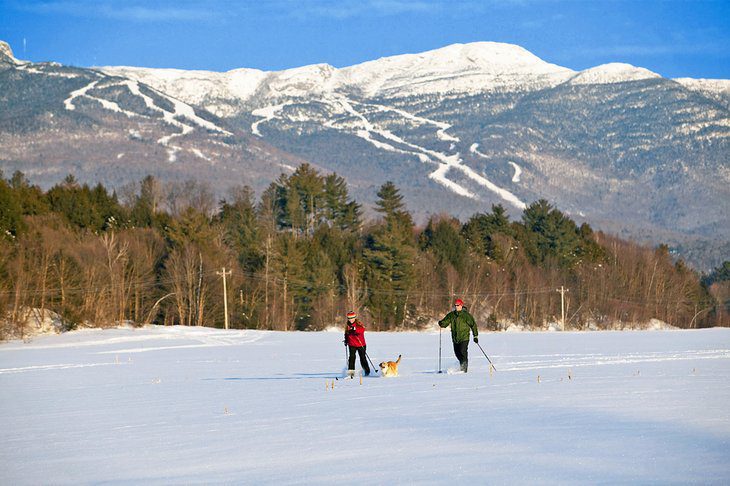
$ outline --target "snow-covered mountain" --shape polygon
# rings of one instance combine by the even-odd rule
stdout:
[[[115,189],[128,182],[137,182],[149,174],[165,180],[197,179],[208,180],[218,177],[234,182],[263,184],[269,181],[273,170],[289,170],[303,160],[283,152],[252,136],[199,107],[146,85],[136,79],[109,75],[97,70],[68,67],[53,63],[33,63],[16,60],[7,44],[0,44],[0,167],[6,177],[16,170],[21,170],[34,182],[46,187],[59,182],[69,172],[84,182],[101,182]]]
[[[237,178],[259,189],[297,160],[308,160],[320,168],[344,174],[357,200],[371,203],[379,186],[388,179],[397,183],[419,220],[432,213],[449,212],[463,219],[498,202],[508,208],[516,218],[527,204],[544,197],[576,218],[627,236],[679,244],[694,239],[730,246],[730,108],[727,80],[671,80],[640,67],[615,62],[578,72],[543,61],[519,46],[488,42],[453,45],[431,51],[383,58],[339,69],[324,63],[274,72],[240,68],[226,73],[128,67],[107,67],[91,70],[36,65],[12,65],[1,74],[11,91],[24,90],[29,82],[18,74],[37,69],[57,78],[64,69],[88,73],[82,82],[68,84],[62,103],[75,92],[109,116],[114,112],[112,103],[124,98],[144,109],[156,110],[134,91],[134,85],[168,99],[166,112],[152,113],[171,132],[171,140],[160,135],[155,142],[184,140],[186,129],[176,123],[194,125],[175,103],[188,105],[203,119],[241,139],[237,147],[245,147],[247,167],[256,177],[239,170]],[[196,175],[207,178],[222,191],[234,179],[213,169],[222,156],[194,145],[211,138],[230,139],[230,135],[197,125],[198,138],[179,154],[207,153],[207,163],[197,156]],[[90,83],[102,75],[116,84],[114,100]],[[130,126],[141,120],[120,111],[113,115]],[[269,154],[265,163],[256,162],[259,149]]]
[[[252,69],[237,69],[224,73],[126,67],[105,67],[99,69],[110,74],[135,78],[164,92],[173,93],[188,102],[200,105],[220,116],[231,116],[230,104],[225,102],[235,99],[239,106],[253,106],[262,98],[274,101],[287,98],[307,98],[317,95],[321,96],[338,92],[366,98],[388,97],[392,98],[418,95],[473,94],[489,91],[518,91],[550,87],[565,81],[575,74],[572,70],[544,62],[519,46],[489,42],[458,44],[427,52],[388,57],[341,69],[325,64],[312,65],[270,73]]]

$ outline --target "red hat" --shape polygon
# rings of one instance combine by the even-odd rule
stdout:
[[[347,317],[348,319],[352,318],[356,318],[357,316],[357,314],[353,311],[351,311],[347,313]]]
[[[454,301],[454,305],[458,305],[463,306],[464,304],[463,300],[462,300],[459,298],[458,298]]]

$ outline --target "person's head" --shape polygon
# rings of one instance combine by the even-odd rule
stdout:
[[[347,314],[348,323],[353,324],[355,321],[357,317],[357,314],[353,311],[349,311]]]
[[[459,299],[457,299],[454,301],[454,305],[457,311],[461,311],[464,305],[464,304],[463,300]]]

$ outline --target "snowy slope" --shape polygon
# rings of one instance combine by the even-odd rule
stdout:
[[[354,484],[537,484],[594,483],[727,484],[730,480],[727,452],[730,441],[730,330],[578,333],[482,333],[480,341],[499,371],[489,374],[486,360],[472,343],[469,374],[437,374],[439,333],[367,333],[368,353],[374,362],[403,355],[400,378],[333,379],[343,370],[344,354],[340,332],[296,333],[149,327],[141,329],[89,330],[0,345],[0,472],[4,484],[142,483],[147,484]],[[443,370],[456,366],[445,332]]]
[[[341,69],[325,64],[317,64],[275,72],[265,72],[253,69],[237,69],[226,73],[128,67],[100,67],[105,73],[134,79],[188,102],[202,106],[220,116],[231,116],[241,106],[259,107],[278,102],[283,98],[319,97],[337,92],[369,97],[401,97],[428,94],[469,94],[493,91],[518,91],[539,89],[560,84],[576,74],[572,70],[545,62],[519,46],[492,42],[479,42],[467,44],[456,44],[427,52],[387,57]]]
[[[570,79],[569,83],[575,85],[598,84],[608,84],[661,78],[660,75],[644,68],[640,68],[624,63],[609,63],[582,71],[574,77]]]
[[[423,53],[388,57],[343,69],[342,74],[353,85],[365,95],[390,97],[411,96],[422,94],[477,93],[499,90],[509,91],[537,89],[557,85],[575,73],[571,70],[545,62],[519,46],[493,42],[477,42],[468,44],[456,44]]]

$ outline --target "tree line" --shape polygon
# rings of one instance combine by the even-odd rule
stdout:
[[[475,214],[464,223],[449,215],[433,215],[425,225],[416,226],[396,185],[387,181],[377,191],[376,218],[365,220],[361,205],[351,198],[344,177],[321,173],[304,163],[290,175],[281,175],[258,197],[245,185],[233,189],[217,203],[209,186],[192,181],[164,184],[150,176],[115,193],[100,185],[79,184],[71,175],[45,193],[18,171],[6,180],[0,172],[0,338],[22,335],[30,313],[59,315],[68,329],[80,325],[105,327],[128,322],[222,327],[224,320],[222,270],[226,268],[230,327],[285,330],[316,330],[340,323],[346,310],[357,309],[372,330],[422,328],[449,309],[454,296],[462,297],[483,328],[502,329],[511,322],[539,329],[564,317],[566,329],[606,329],[658,319],[681,328],[728,325],[728,279],[703,277],[670,256],[667,246],[649,248],[580,226],[544,199],[525,208],[519,221],[511,221],[502,205],[493,205],[490,212]],[[569,289],[561,303],[560,286]]]

